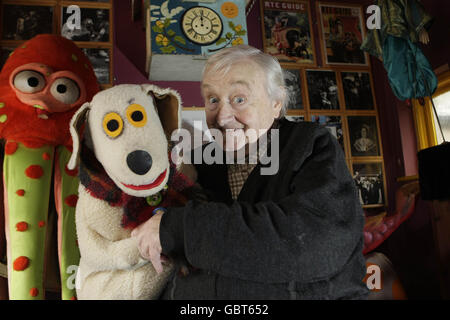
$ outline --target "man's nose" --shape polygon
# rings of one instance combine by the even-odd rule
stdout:
[[[217,124],[222,127],[226,126],[226,124],[234,120],[234,115],[233,110],[229,103],[225,102],[221,102],[218,113],[217,112],[216,120]]]

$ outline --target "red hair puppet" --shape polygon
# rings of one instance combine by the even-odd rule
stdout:
[[[43,279],[45,271],[46,241],[50,193],[53,185],[55,204],[58,215],[58,250],[63,299],[75,298],[75,289],[71,285],[69,277],[76,271],[69,266],[78,266],[79,252],[76,244],[75,221],[75,208],[79,181],[77,177],[77,172],[68,170],[66,165],[70,157],[72,140],[69,131],[69,122],[74,113],[84,102],[89,101],[99,90],[96,77],[90,62],[84,54],[73,42],[56,35],[39,35],[17,48],[9,58],[4,66],[0,75],[0,138],[5,139],[4,178],[5,227],[7,243],[9,299],[44,299]]]

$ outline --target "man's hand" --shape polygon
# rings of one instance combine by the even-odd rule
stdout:
[[[161,255],[162,249],[160,241],[159,232],[160,224],[162,216],[165,213],[161,211],[156,214],[150,219],[136,228],[132,231],[131,236],[136,238],[138,243],[138,248],[140,253],[143,258],[147,259],[151,262],[155,269],[158,274],[163,271],[162,261],[163,262]]]

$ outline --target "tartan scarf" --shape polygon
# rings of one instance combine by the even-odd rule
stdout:
[[[93,197],[107,202],[111,207],[123,207],[123,215],[121,223],[123,228],[132,229],[151,218],[154,210],[159,207],[163,208],[184,206],[188,199],[188,189],[194,185],[185,175],[177,171],[175,166],[171,161],[170,166],[169,178],[167,184],[168,188],[164,191],[160,191],[163,200],[158,204],[153,206],[149,205],[145,197],[138,197],[130,195],[122,191],[113,181],[108,175],[101,164],[96,158],[93,152],[88,148],[83,146],[81,150],[80,159],[80,173],[79,175],[81,183]]]

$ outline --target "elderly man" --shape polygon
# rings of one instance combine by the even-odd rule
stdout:
[[[367,288],[363,282],[365,267],[362,251],[363,240],[362,233],[364,220],[353,180],[348,171],[341,147],[325,128],[311,123],[295,123],[282,119],[288,100],[281,68],[276,60],[254,48],[243,45],[222,50],[209,59],[203,74],[202,89],[208,126],[224,133],[222,149],[231,153],[247,148],[245,159],[250,159],[248,146],[259,141],[247,133],[253,130],[260,136],[278,129],[278,148],[279,171],[270,175],[261,175],[262,163],[196,165],[200,185],[212,195],[209,202],[190,201],[184,208],[168,208],[134,230],[132,236],[137,237],[141,254],[152,262],[157,270],[162,270],[161,255],[184,258],[192,267],[189,273],[175,272],[162,296],[165,299],[359,299],[367,297]],[[274,152],[273,141],[262,145],[267,152]]]

